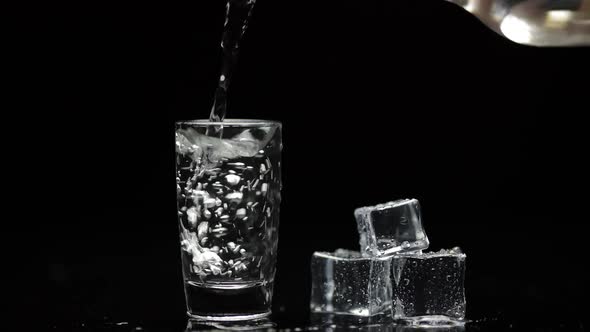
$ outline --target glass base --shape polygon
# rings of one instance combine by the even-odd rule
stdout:
[[[194,332],[208,330],[208,331],[217,330],[242,331],[266,331],[270,329],[276,328],[276,324],[272,322],[267,318],[242,320],[238,321],[216,321],[197,319],[191,319],[188,321],[186,330],[183,332]]]
[[[204,321],[223,322],[227,321],[228,322],[232,322],[252,320],[256,320],[265,318],[271,315],[271,310],[261,313],[256,314],[236,315],[220,315],[210,316],[212,315],[207,316],[192,314],[190,312],[186,312],[190,319],[193,319],[197,321]]]
[[[225,283],[221,285],[203,284],[195,283],[190,281],[185,284],[185,290],[187,302],[187,313],[189,318],[204,321],[214,321],[218,322],[229,321],[240,321],[255,320],[265,318],[271,314],[271,303],[273,283]]]

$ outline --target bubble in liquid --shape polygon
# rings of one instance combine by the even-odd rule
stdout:
[[[191,207],[186,211],[187,215],[187,218],[192,227],[194,227],[195,226],[197,221],[198,213],[195,207]]]
[[[226,181],[228,184],[233,186],[238,184],[241,180],[241,177],[238,175],[233,174],[229,174],[225,176]]]
[[[204,204],[206,208],[211,208],[215,206],[216,202],[214,198],[209,198],[204,200]]]
[[[197,230],[197,236],[199,240],[202,240],[207,235],[208,227],[209,226],[207,221],[206,221],[199,223]]]
[[[225,199],[232,203],[238,204],[241,203],[243,197],[243,193],[239,192],[232,192],[234,193],[230,193],[225,196]]]
[[[242,218],[246,216],[246,210],[245,208],[241,208],[236,211],[236,217],[238,218]]]

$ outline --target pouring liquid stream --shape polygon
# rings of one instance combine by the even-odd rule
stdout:
[[[222,60],[220,74],[217,86],[215,91],[213,104],[209,118],[209,122],[222,122],[226,116],[227,110],[227,93],[235,66],[236,65],[239,51],[239,44],[247,28],[250,17],[256,0],[227,0],[225,20],[221,44],[222,50]],[[208,127],[206,134],[209,136],[217,136],[221,138],[223,126],[217,125],[212,125]]]

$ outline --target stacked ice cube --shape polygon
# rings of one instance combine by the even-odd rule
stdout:
[[[379,317],[379,322],[385,316],[410,325],[451,325],[463,321],[465,316],[464,276],[466,255],[457,247],[449,250],[441,250],[437,252],[421,252],[428,248],[429,242],[422,225],[419,201],[415,199],[402,199],[387,203],[356,209],[354,213],[357,222],[360,240],[361,252],[356,252],[340,249],[333,253],[315,252],[312,258],[312,290],[310,306],[312,314],[341,315],[366,318],[365,321],[372,322],[372,317]]]

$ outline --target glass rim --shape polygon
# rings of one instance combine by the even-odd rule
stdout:
[[[282,127],[282,122],[273,120],[251,119],[225,119],[222,121],[218,121],[212,122],[207,119],[196,119],[194,120],[184,120],[176,121],[175,124],[187,124],[201,126],[223,126],[246,127],[250,127],[255,126],[259,127],[268,126],[273,126]]]

